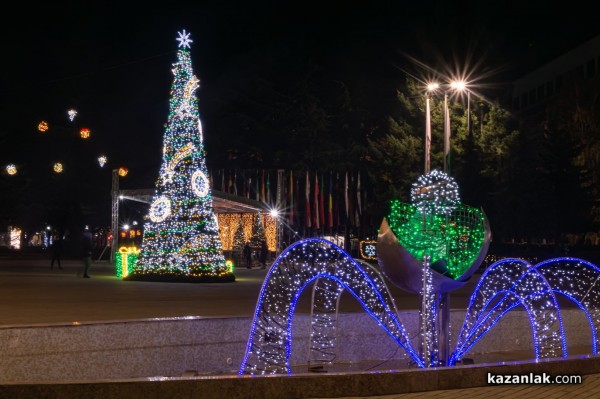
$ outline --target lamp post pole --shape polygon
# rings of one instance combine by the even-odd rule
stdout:
[[[119,230],[118,232],[119,208],[119,178],[118,169],[114,169],[112,172],[112,188],[111,192],[112,202],[112,217],[111,224],[112,238],[111,245],[110,262],[114,264],[114,257],[117,250],[118,242],[118,238]]]

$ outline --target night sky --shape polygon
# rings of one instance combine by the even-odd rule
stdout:
[[[179,2],[161,2],[162,6],[146,5],[139,8],[117,2],[74,2],[41,6],[15,5],[17,11],[4,17],[2,26],[3,50],[1,99],[3,123],[0,129],[0,163],[16,162],[28,173],[43,167],[55,153],[78,151],[56,137],[70,129],[65,110],[72,107],[79,111],[77,124],[91,128],[93,136],[88,154],[104,152],[109,158],[109,167],[127,165],[132,173],[123,184],[126,188],[152,187],[160,166],[162,138],[167,117],[172,63],[176,60],[177,32],[183,29],[191,32],[193,67],[202,84],[197,92],[207,145],[209,168],[219,155],[211,152],[210,140],[227,140],[226,133],[211,137],[218,129],[221,109],[244,80],[266,65],[279,65],[283,77],[295,79],[288,66],[311,59],[335,78],[336,74],[352,75],[365,80],[403,74],[411,65],[407,55],[438,68],[460,69],[466,67],[484,76],[491,89],[504,90],[512,80],[600,33],[600,25],[585,1],[575,10],[576,1],[554,6],[545,1],[517,2],[460,2],[443,1],[421,2],[393,1],[247,2],[218,1],[208,5],[196,1],[192,7]],[[42,140],[35,128],[39,120],[46,120],[60,131]]]

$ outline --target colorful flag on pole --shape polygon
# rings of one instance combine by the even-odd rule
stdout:
[[[266,187],[266,203],[271,204],[271,200],[270,183],[270,175],[268,172],[267,176]]]
[[[321,174],[320,188],[319,197],[319,208],[320,222],[322,227],[325,228],[326,224],[324,205],[324,194],[325,188],[323,180],[323,175]]]
[[[265,173],[263,169],[262,173],[261,184],[261,200],[262,202],[266,202],[265,191]]]
[[[289,200],[290,204],[289,211],[289,224],[292,225],[294,221],[294,195],[293,184],[294,186],[293,177],[293,173],[294,172],[290,171],[290,177],[289,196]]]
[[[349,207],[348,188],[348,172],[346,172],[345,179],[344,199],[345,201],[345,210],[346,218],[348,218],[349,214]]]
[[[233,183],[233,194],[237,196],[238,195],[237,186],[237,170],[234,174]]]
[[[260,183],[259,173],[257,169],[256,186],[256,191],[255,198],[256,196],[256,201],[260,201],[260,196],[259,181]]]
[[[361,193],[360,174],[360,170],[358,173],[357,182],[357,186],[356,190],[357,196],[357,208],[356,208],[359,215],[363,214],[362,213],[361,204]]]
[[[331,230],[333,227],[333,208],[332,187],[332,172],[330,172],[329,188],[328,207],[328,226]]]
[[[319,206],[318,202],[319,194],[319,188],[318,175],[319,174],[315,173],[315,177],[314,198],[314,222],[315,220],[314,226],[313,226],[316,231],[320,228],[320,221]]]
[[[296,177],[295,181],[294,200],[294,222],[298,225],[300,225],[299,202],[300,204],[299,196],[301,192],[300,191],[300,179]]]
[[[312,224],[311,220],[311,216],[310,207],[311,209],[310,200],[310,188],[309,173],[307,170],[306,177],[305,191],[306,197],[305,217],[305,221],[306,227],[310,228]]]

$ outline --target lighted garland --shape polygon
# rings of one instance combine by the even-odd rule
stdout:
[[[443,172],[434,169],[433,171],[418,178],[417,182],[413,184],[411,191],[411,199],[416,208],[427,214],[443,215],[447,215],[451,214],[460,201],[457,184],[453,178]]]
[[[180,48],[177,53],[177,62],[173,64],[172,70],[174,77],[171,91],[168,120],[163,139],[163,158],[159,176],[156,182],[155,198],[150,210],[150,221],[146,222],[140,256],[134,269],[126,280],[222,282],[234,280],[233,267],[226,264],[219,232],[219,225],[213,210],[213,203],[208,180],[204,148],[199,130],[201,126],[198,111],[198,103],[195,92],[199,85],[198,79],[194,76],[189,48],[190,42],[189,33],[183,32],[179,33]]]

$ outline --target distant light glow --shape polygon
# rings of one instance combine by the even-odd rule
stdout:
[[[122,177],[123,177],[127,176],[128,172],[128,169],[125,167],[120,167],[118,171],[118,175]]]
[[[430,91],[434,91],[438,89],[439,87],[439,83],[435,82],[431,83],[430,82],[427,86],[427,90]]]
[[[82,139],[86,139],[90,138],[91,134],[91,133],[90,129],[86,128],[82,128],[80,131],[80,136]]]
[[[13,164],[9,164],[7,165],[6,166],[6,172],[10,175],[15,175],[17,173],[17,169],[15,165]]]
[[[41,121],[38,125],[38,130],[41,132],[46,132],[49,128],[48,123],[44,121]]]
[[[62,173],[64,169],[62,163],[58,162],[56,162],[53,166],[53,171],[57,173]]]
[[[10,244],[12,248],[16,249],[20,249],[21,247],[21,237],[22,231],[20,228],[16,227],[11,227],[10,230]]]
[[[104,167],[107,162],[107,157],[103,155],[100,155],[97,160],[100,167]]]
[[[278,217],[279,213],[277,209],[271,209],[269,213],[270,213],[270,216],[274,218]]]
[[[71,110],[68,110],[68,116],[70,121],[72,122],[76,116],[77,115],[77,111],[73,109],[69,109]]]

